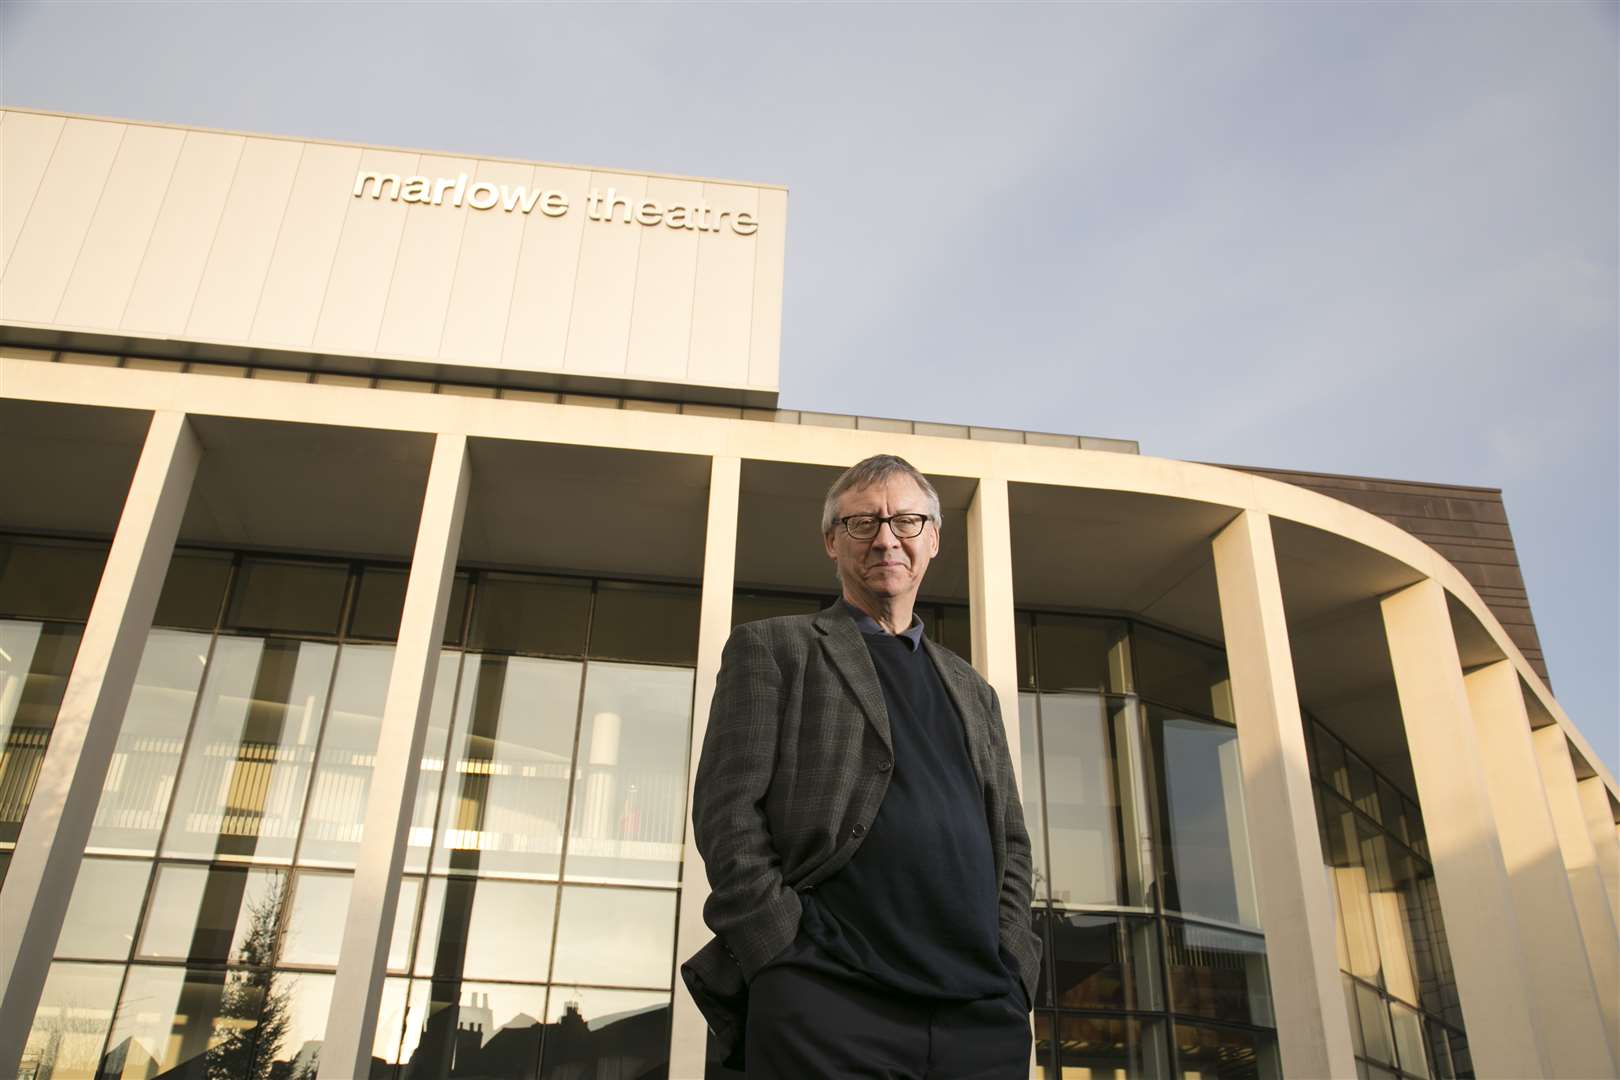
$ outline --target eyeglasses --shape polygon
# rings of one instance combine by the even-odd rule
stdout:
[[[883,524],[887,523],[897,539],[909,539],[919,536],[930,519],[926,514],[904,513],[886,517],[870,514],[849,515],[835,520],[835,524],[842,524],[850,537],[857,540],[869,540],[875,537]]]

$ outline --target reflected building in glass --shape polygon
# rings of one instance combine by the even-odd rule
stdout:
[[[1034,1077],[1133,1080],[1615,1075],[1620,1058],[1620,789],[1551,692],[1499,491],[1171,462],[1121,440],[782,409],[776,385],[787,193],[769,186],[611,173],[637,204],[719,206],[754,230],[704,231],[582,214],[596,172],[0,110],[7,201],[31,207],[0,256],[0,445],[14,464],[0,479],[0,1071],[40,1079],[726,1078],[677,966],[705,943],[706,880],[687,817],[721,650],[735,624],[822,608],[833,579],[816,531],[824,492],[843,467],[874,452],[900,453],[930,475],[943,501],[942,545],[918,609],[930,636],[970,660],[998,692],[1033,848],[1035,925],[1045,952],[1033,1008]],[[387,176],[454,165],[479,184],[546,185],[576,209],[553,215],[371,197]],[[100,169],[115,198],[92,201],[85,177]]]

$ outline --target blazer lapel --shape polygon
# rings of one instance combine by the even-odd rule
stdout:
[[[947,692],[956,708],[964,727],[972,764],[982,787],[985,781],[989,759],[987,728],[989,717],[981,714],[972,685],[951,665],[942,662],[938,646],[925,636],[924,644]]]
[[[847,683],[868,719],[892,755],[893,745],[888,715],[881,688],[870,654],[855,623],[839,608],[836,603],[820,612],[813,623],[822,634],[821,641],[834,665]]]

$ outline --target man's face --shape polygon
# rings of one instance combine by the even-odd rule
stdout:
[[[823,538],[828,556],[835,560],[846,595],[866,610],[897,600],[914,600],[930,562],[940,549],[937,527],[929,520],[918,537],[898,539],[886,522],[870,540],[858,540],[850,536],[841,523]],[[884,517],[905,513],[928,514],[928,499],[912,478],[897,474],[880,483],[846,492],[839,499],[837,518],[858,514],[872,514]]]

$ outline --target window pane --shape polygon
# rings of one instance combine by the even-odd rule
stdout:
[[[1346,798],[1350,795],[1349,779],[1346,766],[1344,749],[1337,739],[1319,725],[1313,724],[1313,733],[1321,779],[1332,787],[1337,793]]]
[[[1033,1032],[1035,1067],[1034,1076],[1036,1080],[1056,1080],[1058,1074],[1053,1063],[1055,1048],[1054,1030],[1056,1025],[1055,1015],[1038,1010],[1033,1016]]]
[[[1375,821],[1380,821],[1380,808],[1374,775],[1371,769],[1355,754],[1347,751],[1345,755],[1350,791],[1350,799],[1356,807]]]
[[[1060,1015],[1058,1019],[1059,1042],[1057,1076],[1062,1077],[1129,1077],[1133,1080],[1168,1080],[1170,1069],[1164,1047],[1163,1026],[1160,1022],[1142,1022],[1134,1020]]]
[[[16,841],[41,768],[79,642],[80,627],[0,619],[0,844]]]
[[[1172,1008],[1175,1012],[1268,1027],[1273,1023],[1263,938],[1172,920],[1166,921],[1168,967]]]
[[[1372,897],[1374,924],[1383,963],[1384,987],[1392,995],[1411,1004],[1418,1004],[1417,976],[1415,952],[1428,944],[1422,929],[1411,922],[1420,907],[1412,859],[1381,834],[1366,839],[1364,849],[1374,857],[1368,863],[1376,862],[1378,873]]]
[[[1040,747],[1037,729],[1037,694],[1025,691],[1018,694],[1018,714],[1020,733],[1020,751],[1023,781],[1022,790],[1022,803],[1026,827],[1031,840],[1033,893],[1037,904],[1049,899],[1046,860],[1047,839],[1045,832],[1044,809],[1046,801],[1040,767]]]
[[[669,1057],[670,994],[558,987],[554,986],[550,994],[542,1056],[541,1079],[572,1080],[582,1077],[648,1077],[664,1075]]]
[[[682,860],[693,679],[691,670],[591,662],[587,668],[566,871],[568,878],[637,883],[677,883]]]
[[[451,744],[451,771],[446,780],[446,803],[439,817],[439,842],[433,857],[433,869],[478,873],[554,875],[558,872],[579,699],[581,668],[579,662],[530,658],[469,655],[465,660]]]
[[[92,1080],[96,1077],[103,1043],[114,1014],[123,967],[110,965],[55,963],[49,970],[22,1054],[20,1076],[48,1080]]]
[[[321,874],[304,872],[296,876],[285,932],[282,939],[279,962],[294,965],[336,967],[353,883],[352,874]]]
[[[1394,1063],[1393,1042],[1386,1003],[1376,990],[1359,982],[1354,985],[1362,1036],[1362,1043],[1367,1057],[1381,1063]]]
[[[446,651],[441,653],[419,770],[409,840],[405,858],[405,870],[418,872],[426,871],[446,772],[446,755],[461,668],[462,653]]]
[[[245,559],[239,571],[226,624],[241,629],[332,635],[338,632],[348,570],[344,565]]]
[[[0,616],[83,622],[88,616],[100,578],[107,553],[105,546],[41,542],[0,540]]]
[[[406,570],[367,566],[362,570],[349,629],[349,636],[393,641],[397,637],[409,575]]]
[[[595,607],[591,620],[589,653],[593,657],[676,664],[694,664],[696,660],[700,594],[696,588],[660,587],[622,583],[600,582],[597,586]]]
[[[1118,921],[1115,917],[1056,913],[1051,928],[1055,961],[1053,967],[1053,987],[1056,1005],[1072,1008],[1124,1009],[1128,1007],[1124,959],[1121,955]]]
[[[264,966],[272,963],[276,952],[279,918],[287,897],[287,874],[277,870],[248,870],[244,868],[168,865],[160,867],[137,953],[141,956],[202,962],[227,962]]]
[[[229,554],[201,552],[176,552],[167,571],[153,621],[155,626],[174,627],[212,631],[218,623],[221,604],[230,573],[232,560]]]
[[[1117,828],[1118,800],[1111,775],[1113,762],[1102,699],[1093,695],[1042,693],[1039,697],[1050,845],[1052,899],[1058,903],[1119,904],[1120,892]]]
[[[1132,632],[1138,690],[1143,697],[1159,703],[1228,721],[1232,720],[1226,661],[1220,649],[1148,627],[1137,625]]]
[[[88,844],[89,848],[144,854],[155,853],[203,675],[211,642],[210,634],[156,629],[149,633],[103,789]]]
[[[421,878],[407,877],[402,879],[398,895],[386,969],[391,972],[406,972],[409,966],[409,954],[416,926],[423,882]]]
[[[102,1076],[144,1080],[194,1062],[184,1075],[215,1077],[298,1076],[306,1065],[313,1066],[330,1007],[333,976],[264,971],[213,972],[191,969],[136,966],[131,968],[103,1064]]]
[[[1452,1062],[1449,1037],[1447,1030],[1437,1022],[1430,1020],[1425,1025],[1427,1042],[1433,1065],[1433,1073],[1437,1080],[1456,1080],[1457,1074]]]
[[[1323,794],[1321,804],[1326,823],[1324,834],[1329,841],[1324,854],[1328,860],[1336,893],[1337,908],[1345,955],[1341,957],[1341,965],[1357,977],[1377,982],[1380,976],[1380,965],[1372,912],[1372,894],[1374,882],[1370,881],[1362,859],[1362,828],[1350,807],[1332,795]]]
[[[431,878],[428,883],[415,966],[416,973],[440,980],[458,980],[464,977],[544,982],[551,954],[551,938],[556,902],[556,887],[551,885],[463,878]]]
[[[738,591],[733,595],[732,626],[784,615],[813,614],[825,607],[829,601],[821,598],[750,593]]]
[[[144,898],[151,864],[143,861],[86,858],[82,861],[57,943],[56,956],[92,959],[127,960],[130,953],[141,903]]]
[[[1280,1080],[1281,1076],[1274,1039],[1263,1034],[1177,1023],[1174,1027],[1178,1058],[1178,1077],[1182,1080]]]
[[[395,1074],[391,1068],[385,1068],[401,1062],[399,1050],[406,1016],[409,982],[402,978],[388,978],[384,980],[373,1044],[372,1080],[392,1080]]]
[[[409,1063],[402,1073],[404,1080],[438,1080],[451,1076],[475,1077],[479,1080],[527,1080],[534,1076],[539,1056],[547,987],[473,983],[416,982],[412,984],[400,1058]]]
[[[300,863],[350,867],[358,858],[394,653],[392,645],[350,645],[342,647],[310,794],[299,855]]]
[[[1395,1041],[1400,1067],[1408,1073],[1427,1079],[1430,1075],[1428,1064],[1422,1018],[1414,1009],[1392,1002],[1391,1011]]]
[[[1127,625],[1122,621],[1040,613],[1035,616],[1036,674],[1041,690],[1111,690],[1122,692],[1130,689],[1127,678],[1129,670]]]
[[[1250,862],[1236,730],[1222,725],[1179,717],[1149,706],[1147,716],[1158,769],[1161,845],[1168,873],[1164,900],[1167,908],[1258,928],[1258,913]]]
[[[274,639],[218,638],[204,686],[203,699],[178,787],[165,845],[166,854],[290,861],[337,648],[331,645]]]
[[[553,981],[560,984],[576,983],[664,989],[670,987],[673,962],[676,892],[657,890],[635,890],[573,887],[563,891],[559,920]]]
[[[1020,689],[1033,689],[1036,685],[1033,666],[1033,616],[1027,612],[1015,610],[1015,649],[1018,685]]]
[[[471,646],[481,650],[540,653],[576,656],[584,655],[591,596],[588,583],[563,579],[518,576],[487,573],[480,576],[476,594]]]
[[[1402,798],[1388,782],[1379,777],[1377,784],[1380,812],[1379,817],[1383,824],[1403,843],[1409,843]]]

